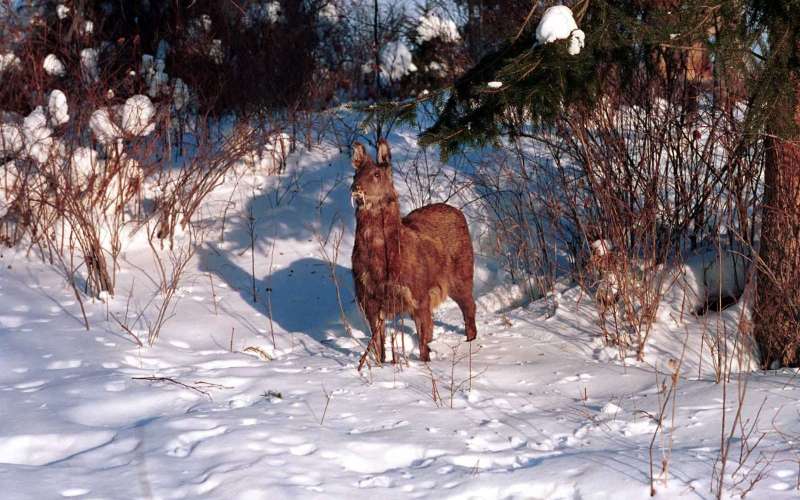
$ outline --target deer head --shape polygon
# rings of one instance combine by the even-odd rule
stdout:
[[[397,200],[397,195],[393,185],[391,162],[391,153],[388,143],[382,138],[378,143],[377,158],[377,163],[372,161],[367,154],[363,145],[357,142],[353,146],[352,163],[355,170],[354,180],[351,186],[351,196],[358,210],[365,209],[369,210]]]

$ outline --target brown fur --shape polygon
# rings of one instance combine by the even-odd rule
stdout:
[[[385,320],[404,313],[412,315],[419,336],[420,359],[428,362],[430,358],[428,344],[432,339],[433,324],[432,311],[449,295],[462,309],[468,342],[476,338],[475,305],[472,293],[473,283],[473,251],[465,217],[461,211],[445,204],[432,204],[413,211],[401,219],[397,194],[393,186],[389,146],[383,139],[379,144],[376,164],[367,155],[363,145],[355,143],[353,153],[353,165],[356,170],[351,192],[358,205],[356,212],[356,235],[352,258],[352,267],[357,299],[367,318],[372,332],[372,345],[381,360],[385,362]]]

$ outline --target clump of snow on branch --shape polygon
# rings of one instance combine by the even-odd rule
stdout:
[[[182,79],[176,78],[174,82],[173,95],[173,103],[176,110],[182,110],[188,102],[190,98],[190,93],[189,88]]]
[[[318,18],[323,21],[333,24],[339,21],[340,14],[336,6],[333,3],[329,3],[322,7],[318,13]]]
[[[250,27],[257,24],[262,24],[267,22],[272,23],[280,22],[284,20],[280,3],[277,1],[271,1],[269,2],[261,2],[252,4],[249,8],[243,19],[245,26]]]
[[[99,164],[98,154],[94,149],[86,147],[78,147],[73,152],[70,159],[70,163],[71,173],[76,184],[80,186],[85,186],[95,171],[95,167]]]
[[[93,82],[97,81],[99,77],[98,60],[98,53],[97,49],[91,48],[86,48],[81,51],[80,56],[81,68],[83,76],[86,81]]]
[[[417,71],[417,66],[413,63],[411,52],[405,43],[401,41],[394,41],[386,44],[380,52],[380,63],[381,79],[385,81],[393,82],[401,79],[408,74]]]
[[[70,118],[69,116],[67,99],[65,95],[61,90],[56,89],[50,92],[48,103],[48,109],[50,116],[51,123],[56,126],[58,126],[68,122]]]
[[[418,44],[438,38],[446,42],[455,42],[460,40],[460,36],[456,24],[451,20],[442,18],[432,13],[428,13],[420,18],[420,23],[417,28],[416,40]]]
[[[134,95],[126,100],[122,110],[122,129],[129,134],[141,136],[147,135],[155,129],[155,125],[154,120],[156,111],[154,106],[149,98],[144,95]]]
[[[0,74],[7,70],[16,69],[21,68],[21,62],[19,58],[13,53],[9,52],[10,53],[0,54]]]
[[[64,157],[65,146],[55,135],[51,126],[57,126],[67,122],[69,118],[66,97],[60,90],[53,90],[50,95],[47,110],[42,106],[38,106],[27,116],[23,119],[21,124],[13,123],[6,123],[0,124],[0,156],[19,158],[27,157],[41,165],[55,158]]]
[[[59,19],[61,20],[65,19],[69,16],[70,10],[71,9],[63,4],[58,4],[56,8],[56,12]]]
[[[222,43],[221,39],[213,39],[208,54],[212,61],[216,64],[222,64],[224,60],[224,55]]]
[[[437,61],[431,61],[426,67],[425,65],[425,70],[438,76],[439,77],[445,77],[447,74],[447,66],[445,63],[441,63]]]
[[[48,75],[60,77],[65,75],[66,69],[64,65],[56,55],[52,54],[48,54],[45,58],[43,64],[43,68]]]
[[[10,124],[0,124],[0,156],[16,156],[22,149],[24,144],[22,132],[20,130],[17,126]]]
[[[148,86],[148,95],[153,98],[157,97],[163,87],[167,85],[169,80],[169,76],[165,71],[166,64],[164,59],[160,57],[154,60],[152,55],[144,54],[142,57],[142,66],[141,71]]]
[[[94,135],[98,142],[106,144],[112,142],[117,139],[122,137],[122,132],[112,118],[112,111],[106,107],[95,110],[90,117],[89,125]]]
[[[22,131],[26,148],[26,152],[29,157],[40,164],[46,163],[50,157],[54,146],[53,131],[47,125],[47,118],[42,106],[37,106],[23,121]]]
[[[207,14],[202,14],[200,17],[200,23],[202,27],[204,32],[210,32],[212,27],[212,18]]]
[[[612,242],[606,239],[600,239],[592,242],[591,247],[594,254],[598,256],[604,256],[608,254],[614,248]]]
[[[579,29],[573,17],[571,9],[565,6],[553,6],[546,10],[536,30],[536,36],[538,44],[547,44],[559,40],[569,40],[568,53],[571,55],[578,55],[585,44],[585,35],[583,31]]]

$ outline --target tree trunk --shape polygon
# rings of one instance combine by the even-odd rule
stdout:
[[[776,361],[783,365],[797,366],[800,361],[800,273],[800,143],[771,137],[767,141],[764,196],[762,215],[761,245],[759,253],[760,261],[757,270],[757,290],[754,314],[755,325],[754,334],[761,350],[763,368],[768,368]]]
[[[754,336],[761,350],[762,368],[770,368],[776,363],[789,366],[800,366],[800,135],[797,131],[800,124],[800,81],[796,67],[789,80],[790,91],[782,94],[787,98],[778,100],[773,107],[773,117],[766,141],[766,153],[761,237],[757,273],[757,288],[754,312]]]

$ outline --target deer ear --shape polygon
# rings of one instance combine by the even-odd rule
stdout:
[[[377,154],[377,162],[379,165],[388,166],[391,162],[391,153],[390,148],[388,142],[384,139],[380,139],[378,143]]]
[[[357,170],[362,167],[364,163],[367,156],[366,150],[362,144],[358,142],[355,142],[352,147],[352,164],[353,168]]]

